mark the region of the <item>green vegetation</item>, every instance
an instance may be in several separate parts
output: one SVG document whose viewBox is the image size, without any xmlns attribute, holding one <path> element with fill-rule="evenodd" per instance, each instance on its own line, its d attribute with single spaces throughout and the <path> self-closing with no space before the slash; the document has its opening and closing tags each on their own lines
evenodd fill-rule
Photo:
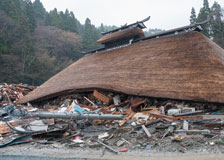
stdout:
<svg viewBox="0 0 224 160">
<path fill-rule="evenodd" d="M 35 0 L 33 3 L 29 0 L 0 0 L 0 66 L 1 67 L 0 74 L 0 82 L 17 83 L 26 83 L 35 85 L 39 85 L 55 74 L 75 61 L 82 57 L 82 51 L 85 51 L 95 49 L 100 46 L 95 42 L 101 35 L 101 31 L 90 23 L 90 20 L 87 19 L 87 23 L 83 25 L 75 18 L 74 13 L 67 10 L 64 12 L 58 12 L 55 8 L 53 11 L 47 12 L 40 0 Z"/>
<path fill-rule="evenodd" d="M 203 6 L 200 10 L 198 14 L 198 16 L 196 16 L 196 13 L 194 8 L 192 8 L 191 13 L 190 19 L 190 23 L 192 24 L 203 21 L 209 18 L 209 17 L 211 18 L 210 23 L 207 24 L 203 26 L 203 29 L 205 29 L 201 32 L 210 38 L 219 45 L 224 48 L 224 11 L 218 3 L 216 2 L 215 1 L 211 8 L 209 5 L 208 0 L 203 0 Z"/>
</svg>

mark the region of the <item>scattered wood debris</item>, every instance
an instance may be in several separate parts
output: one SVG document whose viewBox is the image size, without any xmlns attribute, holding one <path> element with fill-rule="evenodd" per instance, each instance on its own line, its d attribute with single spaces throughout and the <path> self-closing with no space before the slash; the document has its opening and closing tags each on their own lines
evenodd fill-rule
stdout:
<svg viewBox="0 0 224 160">
<path fill-rule="evenodd" d="M 156 149 L 161 150 L 172 150 L 181 152 L 195 149 L 196 146 L 200 147 L 212 147 L 217 146 L 222 147 L 224 139 L 224 108 L 222 104 L 203 103 L 186 101 L 163 99 L 159 99 L 147 97 L 142 97 L 114 92 L 99 90 L 92 92 L 69 94 L 57 97 L 48 101 L 41 102 L 24 105 L 17 105 L 16 101 L 19 95 L 25 95 L 36 87 L 24 85 L 11 85 L 5 84 L 0 87 L 2 97 L 0 103 L 0 127 L 1 141 L 0 148 L 19 143 L 26 143 L 31 142 L 40 144 L 43 143 L 50 145 L 50 143 L 64 143 L 69 147 L 78 147 L 95 148 L 104 147 L 113 153 L 126 152 L 137 149 L 152 150 Z M 192 141 L 191 145 L 187 144 Z"/>
</svg>

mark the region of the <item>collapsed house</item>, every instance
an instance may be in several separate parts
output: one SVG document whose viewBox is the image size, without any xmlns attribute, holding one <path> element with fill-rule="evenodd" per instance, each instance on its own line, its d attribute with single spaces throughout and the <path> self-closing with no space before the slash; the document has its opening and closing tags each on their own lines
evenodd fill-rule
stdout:
<svg viewBox="0 0 224 160">
<path fill-rule="evenodd" d="M 104 33 L 98 43 L 105 44 L 103 48 L 88 52 L 90 55 L 84 57 L 50 79 L 38 88 L 21 84 L 0 84 L 0 148 L 26 143 L 30 143 L 28 152 L 32 151 L 42 153 L 44 149 L 56 146 L 60 147 L 60 155 L 63 148 L 72 152 L 77 151 L 74 147 L 92 150 L 94 154 L 103 146 L 102 157 L 106 149 L 116 154 L 129 151 L 135 154 L 140 150 L 148 153 L 177 152 L 203 153 L 202 152 L 220 154 L 224 147 L 224 123 L 223 91 L 223 49 L 200 33 L 201 29 L 200 25 L 204 23 L 187 26 L 145 37 L 142 29 L 146 26 L 142 23 L 148 19 Z M 220 104 L 153 98 L 160 97 L 201 101 L 220 102 Z M 19 103 L 40 101 L 40 103 L 17 105 L 19 99 Z M 14 151 L 13 147 L 3 151 L 8 154 L 9 149 Z M 81 92 L 83 91 L 94 91 L 92 92 Z M 42 152 L 39 148 L 43 148 Z"/>
<path fill-rule="evenodd" d="M 124 26 L 115 30 L 106 33 L 98 42 L 105 45 L 105 47 L 94 51 L 89 52 L 90 54 L 82 58 L 51 78 L 38 88 L 33 91 L 20 100 L 19 103 L 33 102 L 75 92 L 86 91 L 91 91 L 98 89 L 120 92 L 133 95 L 177 99 L 224 103 L 224 50 L 207 37 L 200 33 L 201 29 L 200 24 L 191 25 L 167 31 L 147 37 L 145 37 L 142 29 L 145 27 L 143 23 L 150 18 L 130 25 Z"/>
</svg>

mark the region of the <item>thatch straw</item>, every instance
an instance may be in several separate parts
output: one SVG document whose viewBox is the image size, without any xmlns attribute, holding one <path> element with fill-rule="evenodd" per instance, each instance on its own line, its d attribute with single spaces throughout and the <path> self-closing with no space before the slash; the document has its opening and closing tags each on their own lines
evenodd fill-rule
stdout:
<svg viewBox="0 0 224 160">
<path fill-rule="evenodd" d="M 20 103 L 24 103 L 30 101 L 35 101 L 64 94 L 71 92 L 90 90 L 97 88 L 117 91 L 129 94 L 156 97 L 161 97 L 178 99 L 204 101 L 224 103 L 224 50 L 199 32 L 189 32 L 186 33 L 137 42 L 129 46 L 109 51 L 104 51 L 84 57 L 71 65 L 56 75 L 51 78 L 41 86 L 20 100 Z"/>
<path fill-rule="evenodd" d="M 114 41 L 125 37 L 136 36 L 140 38 L 144 38 L 145 36 L 143 31 L 141 31 L 143 30 L 137 27 L 132 27 L 130 28 L 129 28 L 113 33 L 108 34 L 99 39 L 97 42 L 98 43 L 105 44 L 103 43 Z"/>
</svg>

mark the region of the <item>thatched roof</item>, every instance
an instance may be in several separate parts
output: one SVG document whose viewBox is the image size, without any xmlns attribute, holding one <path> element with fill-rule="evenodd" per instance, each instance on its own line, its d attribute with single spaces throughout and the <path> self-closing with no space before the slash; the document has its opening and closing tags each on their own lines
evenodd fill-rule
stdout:
<svg viewBox="0 0 224 160">
<path fill-rule="evenodd" d="M 82 58 L 51 78 L 38 88 L 20 100 L 20 103 L 39 100 L 64 94 L 68 92 L 91 90 L 95 88 L 117 91 L 129 94 L 156 97 L 161 97 L 178 99 L 204 101 L 224 103 L 224 50 L 199 32 L 189 32 L 186 33 L 137 42 L 129 46 L 109 51 L 102 51 Z"/>
<path fill-rule="evenodd" d="M 133 37 L 144 38 L 145 36 L 143 31 L 141 31 L 143 30 L 137 27 L 132 27 L 130 28 L 129 28 L 119 31 L 113 33 L 107 34 L 98 40 L 97 43 L 103 44 L 109 42 L 121 39 L 122 38 L 126 38 L 131 36 Z"/>
</svg>

